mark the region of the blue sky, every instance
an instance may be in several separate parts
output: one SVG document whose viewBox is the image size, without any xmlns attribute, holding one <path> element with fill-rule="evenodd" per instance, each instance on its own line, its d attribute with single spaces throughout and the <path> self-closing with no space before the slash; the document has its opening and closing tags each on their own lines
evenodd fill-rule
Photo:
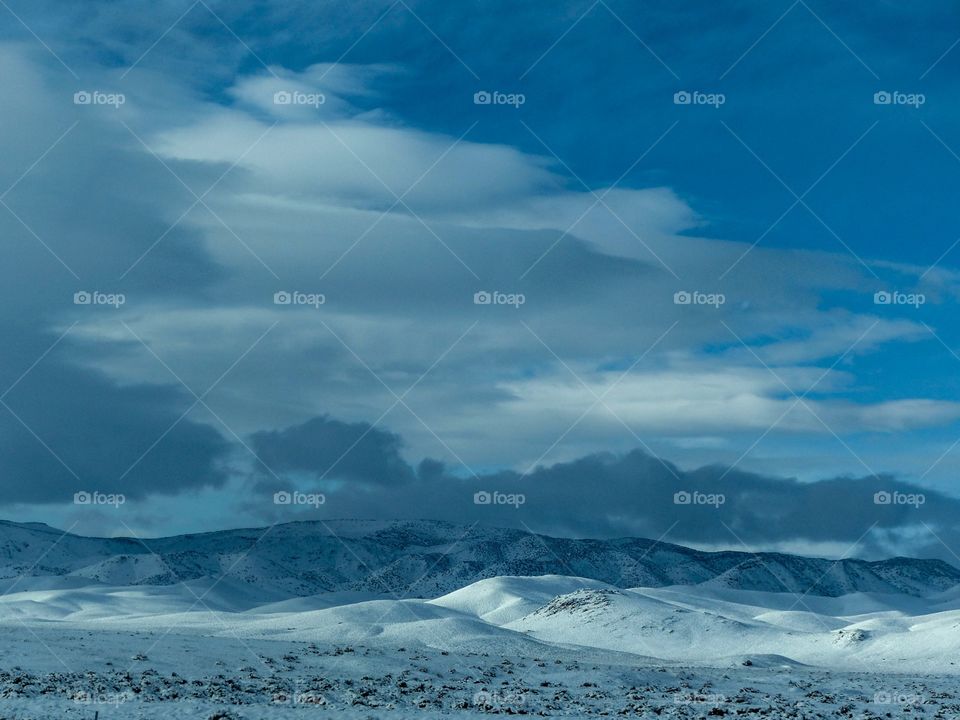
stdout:
<svg viewBox="0 0 960 720">
<path fill-rule="evenodd" d="M 0 66 L 15 100 L 3 110 L 2 230 L 8 239 L 0 329 L 12 350 L 0 365 L 5 414 L 0 425 L 8 513 L 87 531 L 164 533 L 319 516 L 384 515 L 471 518 L 476 487 L 561 483 L 566 498 L 609 482 L 586 519 L 571 504 L 529 503 L 520 514 L 477 519 L 573 534 L 659 534 L 685 518 L 663 487 L 706 481 L 745 503 L 705 535 L 680 523 L 675 540 L 736 547 L 727 526 L 752 527 L 756 544 L 832 554 L 902 552 L 952 555 L 936 535 L 951 536 L 960 430 L 956 188 L 960 179 L 957 12 L 944 4 L 764 3 L 494 3 L 460 7 L 429 1 L 311 4 L 170 2 L 117 12 L 110 4 L 9 3 L 0 32 Z M 778 531 L 761 532 L 763 497 L 847 488 L 850 515 L 813 536 L 797 516 Z M 931 504 L 889 517 L 864 492 L 869 486 L 926 490 Z M 327 493 L 322 509 L 276 508 L 270 499 L 280 486 Z M 124 492 L 130 502 L 115 510 L 74 506 L 77 491 Z M 75 304 L 75 292 L 122 293 L 123 304 Z M 480 291 L 523 297 L 523 303 L 475 304 Z M 283 292 L 323 297 L 323 304 L 273 302 Z M 635 456 L 637 451 L 671 470 L 666 482 Z M 515 102 L 477 104 L 482 91 Z M 277 92 L 308 100 L 277 103 Z"/>
</svg>

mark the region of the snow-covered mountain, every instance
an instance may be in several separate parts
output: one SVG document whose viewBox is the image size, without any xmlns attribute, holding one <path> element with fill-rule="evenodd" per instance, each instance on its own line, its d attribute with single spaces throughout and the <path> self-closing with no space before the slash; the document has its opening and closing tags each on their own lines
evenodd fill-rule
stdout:
<svg viewBox="0 0 960 720">
<path fill-rule="evenodd" d="M 37 718 L 90 717 L 97 709 L 145 720 L 178 717 L 294 719 L 319 708 L 343 718 L 481 718 L 493 713 L 576 718 L 613 715 L 689 719 L 701 717 L 868 718 L 915 716 L 953 717 L 960 706 L 956 649 L 960 644 L 960 572 L 943 562 L 899 559 L 875 563 L 813 559 L 778 554 L 710 553 L 638 539 L 564 540 L 499 529 L 462 527 L 430 522 L 340 522 L 299 524 L 149 540 L 83 538 L 35 524 L 0 523 L 0 693 L 8 716 Z"/>
<path fill-rule="evenodd" d="M 558 575 L 588 578 L 619 588 L 689 585 L 778 593 L 783 592 L 832 597 L 853 593 L 898 593 L 923 597 L 960 584 L 960 571 L 943 561 L 901 558 L 870 562 L 854 559 L 835 561 L 776 553 L 706 552 L 647 539 L 629 538 L 606 540 L 557 538 L 508 529 L 456 525 L 432 521 L 340 521 L 291 523 L 256 529 L 243 529 L 151 539 L 80 537 L 41 524 L 0 521 L 0 578 L 6 578 L 0 590 L 17 581 L 18 589 L 99 584 L 114 586 L 171 585 L 181 581 L 221 578 L 234 588 L 267 588 L 278 597 L 306 596 L 326 592 L 357 592 L 412 597 L 437 597 L 480 580 L 493 577 Z"/>
</svg>

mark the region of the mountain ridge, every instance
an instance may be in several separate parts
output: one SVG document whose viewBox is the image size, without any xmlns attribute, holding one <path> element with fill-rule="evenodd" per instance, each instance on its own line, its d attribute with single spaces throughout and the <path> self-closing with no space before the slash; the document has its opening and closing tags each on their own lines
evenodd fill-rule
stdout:
<svg viewBox="0 0 960 720">
<path fill-rule="evenodd" d="M 898 557 L 876 560 L 812 558 L 775 552 L 705 551 L 645 538 L 562 538 L 510 529 L 427 520 L 352 520 L 300 521 L 259 528 L 242 528 L 146 539 L 127 537 L 105 538 L 81 536 L 38 523 L 20 523 L 0 520 L 0 579 L 59 576 L 109 585 L 171 585 L 180 581 L 222 577 L 253 586 L 269 586 L 294 597 L 330 592 L 361 591 L 408 597 L 436 597 L 489 577 L 559 575 L 591 578 L 621 588 L 696 585 L 837 597 L 854 592 L 899 593 L 923 597 L 960 585 L 960 570 L 941 560 Z"/>
</svg>

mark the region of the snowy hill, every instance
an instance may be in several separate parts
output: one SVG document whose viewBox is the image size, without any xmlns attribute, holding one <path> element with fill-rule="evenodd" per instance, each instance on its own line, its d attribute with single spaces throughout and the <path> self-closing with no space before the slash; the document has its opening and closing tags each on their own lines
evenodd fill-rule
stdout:
<svg viewBox="0 0 960 720">
<path fill-rule="evenodd" d="M 542 658 L 562 649 L 576 651 L 579 657 L 649 666 L 736 668 L 747 666 L 788 668 L 799 665 L 859 672 L 957 673 L 955 654 L 960 640 L 960 598 L 950 591 L 924 599 L 903 595 L 857 593 L 835 598 L 713 588 L 708 586 L 622 589 L 590 579 L 565 576 L 488 578 L 429 601 L 334 593 L 258 604 L 237 594 L 244 586 L 229 582 L 169 586 L 107 587 L 17 591 L 0 597 L 0 632 L 29 626 L 33 632 L 95 632 L 98 637 L 117 638 L 142 633 L 163 639 L 171 631 L 179 637 L 228 639 L 241 645 L 263 641 L 336 647 L 345 644 L 391 654 L 408 651 L 461 655 L 473 653 L 506 658 Z M 23 657 L 13 648 L 0 652 L 0 662 L 22 663 Z M 39 658 L 56 668 L 55 656 Z M 172 647 L 183 641 L 170 637 Z"/>
<path fill-rule="evenodd" d="M 146 540 L 80 537 L 35 523 L 23 524 L 0 521 L 0 579 L 0 591 L 17 581 L 17 589 L 46 587 L 42 578 L 58 578 L 56 587 L 102 584 L 112 586 L 155 586 L 223 577 L 238 586 L 270 589 L 274 596 L 302 597 L 327 592 L 355 592 L 408 597 L 438 597 L 483 579 L 504 576 L 575 576 L 622 588 L 685 585 L 830 597 L 856 593 L 895 593 L 923 597 L 960 585 L 960 571 L 942 561 L 898 558 L 874 562 L 852 559 L 835 561 L 773 553 L 707 552 L 635 538 L 605 540 L 556 538 L 507 529 L 459 526 L 435 521 L 341 521 L 288 523 L 270 528 L 233 530 Z"/>
<path fill-rule="evenodd" d="M 956 649 L 960 644 L 960 586 L 927 594 L 857 592 L 834 596 L 731 588 L 731 578 L 752 576 L 725 572 L 694 585 L 628 588 L 574 575 L 505 576 L 482 579 L 431 599 L 387 597 L 383 592 L 343 591 L 291 597 L 298 566 L 317 551 L 306 540 L 297 546 L 298 560 L 275 585 L 261 579 L 283 558 L 262 551 L 242 561 L 230 533 L 161 540 L 194 563 L 207 539 L 220 549 L 204 558 L 204 568 L 244 567 L 242 572 L 169 584 L 142 583 L 164 579 L 163 561 L 148 553 L 133 553 L 124 541 L 102 541 L 106 549 L 121 547 L 120 555 L 100 557 L 96 539 L 63 537 L 39 527 L 39 539 L 12 525 L 23 554 L 35 553 L 42 540 L 48 553 L 41 565 L 69 571 L 63 575 L 26 577 L 0 599 L 0 693 L 7 716 L 44 720 L 117 716 L 155 720 L 168 717 L 289 719 L 317 715 L 356 718 L 487 717 L 491 713 L 577 718 L 615 715 L 688 719 L 704 717 L 851 718 L 914 717 L 953 718 L 958 707 Z M 476 547 L 424 543 L 392 567 L 410 568 L 443 552 L 476 552 Z M 372 556 L 389 555 L 376 531 L 344 537 Z M 909 590 L 925 587 L 920 564 L 906 563 Z M 347 574 L 334 556 L 314 569 L 328 577 Z M 790 558 L 776 567 L 810 570 L 800 558 Z M 867 563 L 852 577 L 880 582 Z M 305 526 L 285 526 L 275 530 L 304 532 Z M 121 584 L 109 585 L 91 579 L 100 576 Z"/>
</svg>

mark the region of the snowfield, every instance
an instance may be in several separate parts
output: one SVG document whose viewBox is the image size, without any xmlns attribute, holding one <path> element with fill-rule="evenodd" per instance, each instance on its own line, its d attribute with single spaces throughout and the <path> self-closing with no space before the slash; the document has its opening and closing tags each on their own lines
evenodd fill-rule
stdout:
<svg viewBox="0 0 960 720">
<path fill-rule="evenodd" d="M 628 587 L 601 579 L 554 574 L 483 577 L 430 598 L 373 590 L 341 581 L 350 573 L 318 565 L 312 577 L 342 577 L 327 591 L 304 595 L 304 580 L 296 575 L 279 584 L 262 580 L 277 573 L 276 563 L 264 554 L 243 573 L 224 572 L 159 583 L 170 573 L 159 555 L 129 554 L 129 541 L 48 536 L 46 527 L 14 525 L 2 553 L 7 563 L 5 592 L 0 599 L 0 720 L 63 718 L 346 718 L 479 717 L 494 714 L 525 714 L 546 717 L 623 716 L 657 718 L 754 717 L 781 718 L 960 718 L 960 586 L 946 582 L 954 569 L 903 559 L 833 579 L 866 587 L 849 593 L 814 581 L 808 594 L 770 589 L 754 571 L 738 575 L 745 587 L 731 587 L 728 571 L 683 584 Z M 433 553 L 436 527 L 416 528 L 418 543 L 400 553 L 406 566 L 412 554 Z M 777 568 L 796 571 L 789 587 L 813 567 L 806 559 L 782 556 Z M 181 553 L 200 539 L 221 549 L 226 540 L 193 536 L 167 540 Z M 430 583 L 447 586 L 464 571 L 450 563 Z M 370 541 L 369 527 L 361 534 L 369 557 L 385 540 Z M 33 557 L 36 569 L 15 571 L 25 557 Z M 715 559 L 697 557 L 696 576 Z M 397 526 L 385 527 L 389 538 L 396 541 Z"/>
<path fill-rule="evenodd" d="M 336 645 L 285 640 L 249 640 L 196 634 L 77 629 L 36 625 L 31 627 L 4 627 L 3 669 L 0 673 L 0 717 L 9 718 L 102 718 L 261 718 L 346 717 L 350 718 L 477 717 L 493 714 L 528 714 L 550 717 L 586 717 L 598 715 L 689 718 L 713 717 L 834 718 L 916 717 L 953 718 L 960 710 L 956 676 L 840 672 L 800 666 L 783 657 L 754 656 L 723 668 L 689 667 L 585 648 L 531 645 L 526 655 L 494 643 L 468 651 L 443 651 L 417 643 L 402 645 L 375 641 Z"/>
<path fill-rule="evenodd" d="M 960 645 L 960 603 L 951 592 L 925 600 L 911 597 L 867 595 L 807 599 L 816 607 L 795 610 L 793 595 L 687 587 L 622 589 L 578 577 L 490 578 L 432 600 L 321 596 L 247 606 L 249 598 L 230 607 L 220 586 L 120 587 L 27 590 L 0 597 L 0 718 L 157 718 L 172 717 L 225 718 L 477 716 L 499 713 L 567 717 L 619 714 L 644 717 L 904 717 L 952 718 L 960 714 L 960 694 L 956 650 Z"/>
</svg>

